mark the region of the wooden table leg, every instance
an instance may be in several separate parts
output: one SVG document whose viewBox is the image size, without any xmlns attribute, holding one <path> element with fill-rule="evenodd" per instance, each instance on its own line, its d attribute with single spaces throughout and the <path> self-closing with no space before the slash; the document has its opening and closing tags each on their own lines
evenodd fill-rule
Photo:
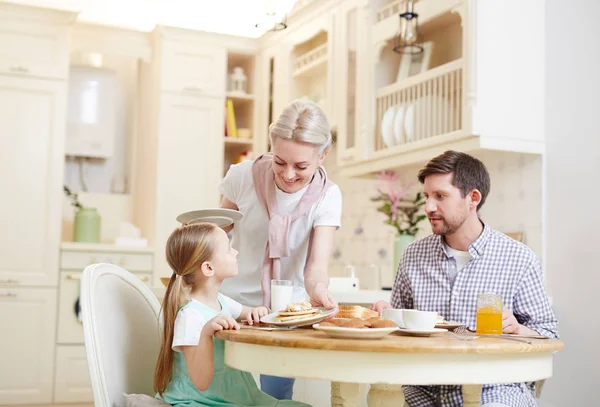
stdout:
<svg viewBox="0 0 600 407">
<path fill-rule="evenodd" d="M 352 383 L 331 382 L 331 407 L 361 407 L 361 388 L 360 384 Z"/>
<path fill-rule="evenodd" d="M 463 399 L 464 403 L 464 407 L 481 407 L 481 399 L 482 385 L 463 385 L 462 388 Z"/>
<path fill-rule="evenodd" d="M 405 405 L 404 395 L 403 394 L 401 385 L 377 384 L 372 384 L 368 393 L 367 400 L 368 407 L 401 407 Z"/>
</svg>

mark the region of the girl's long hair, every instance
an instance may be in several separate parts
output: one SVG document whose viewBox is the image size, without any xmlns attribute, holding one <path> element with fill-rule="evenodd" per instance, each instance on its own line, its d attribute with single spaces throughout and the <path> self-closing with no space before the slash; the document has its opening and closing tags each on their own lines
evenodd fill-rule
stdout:
<svg viewBox="0 0 600 407">
<path fill-rule="evenodd" d="M 175 321 L 179 308 L 189 300 L 189 292 L 193 288 L 196 271 L 200 269 L 201 265 L 212 258 L 214 251 L 214 232 L 218 226 L 210 223 L 196 223 L 180 227 L 173 232 L 167 240 L 166 249 L 166 260 L 173 271 L 162 304 L 161 311 L 163 318 L 162 343 L 156 366 L 154 377 L 154 389 L 162 396 L 172 377 L 174 358 L 172 347 Z"/>
</svg>

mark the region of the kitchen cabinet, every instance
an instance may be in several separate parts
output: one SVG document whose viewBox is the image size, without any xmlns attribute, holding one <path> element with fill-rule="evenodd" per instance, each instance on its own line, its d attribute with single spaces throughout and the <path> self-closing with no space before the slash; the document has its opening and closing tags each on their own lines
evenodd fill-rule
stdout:
<svg viewBox="0 0 600 407">
<path fill-rule="evenodd" d="M 4 174 L 2 178 L 3 204 L 0 213 L 0 222 L 3 226 L 0 232 L 0 286 L 57 286 L 58 248 L 60 242 L 61 226 L 63 153 L 65 133 L 66 86 L 65 82 L 6 76 L 0 75 L 0 136 L 4 158 L 0 162 L 0 173 Z"/>
<path fill-rule="evenodd" d="M 54 373 L 54 403 L 93 403 L 93 396 L 88 365 L 85 352 L 83 326 L 81 321 L 80 294 L 80 286 L 82 271 L 87 265 L 95 263 L 108 263 L 118 265 L 127 269 L 147 284 L 151 283 L 153 267 L 153 256 L 152 249 L 143 247 L 132 247 L 100 244 L 62 243 L 60 253 L 60 277 L 58 303 L 56 346 L 56 359 Z"/>
<path fill-rule="evenodd" d="M 165 258 L 164 249 L 167 238 L 178 225 L 176 218 L 180 213 L 201 208 L 219 207 L 220 200 L 217 185 L 223 175 L 224 162 L 226 51 L 229 44 L 219 42 L 220 36 L 167 27 L 158 27 L 153 34 L 155 52 L 150 63 L 142 63 L 139 96 L 140 109 L 138 150 L 136 154 L 132 199 L 133 207 L 133 223 L 139 226 L 144 236 L 148 237 L 155 250 L 154 284 L 160 284 L 158 278 L 172 274 Z M 189 56 L 191 68 L 181 68 Z M 207 72 L 196 73 L 199 68 Z M 210 66 L 199 66 L 206 63 Z"/>
<path fill-rule="evenodd" d="M 38 8 L 5 3 L 0 3 L 0 24 L 3 28 L 0 32 L 0 74 L 13 76 L 52 79 L 66 79 L 68 74 L 69 33 L 64 27 L 74 21 L 75 14 L 61 11 Z"/>
<path fill-rule="evenodd" d="M 53 388 L 55 345 L 57 292 L 56 288 L 23 288 L 19 287 L 11 288 L 0 287 L 0 325 L 2 329 L 2 345 L 0 349 L 0 358 L 2 365 L 0 372 L 0 405 L 23 404 L 37 404 L 52 403 Z"/>
<path fill-rule="evenodd" d="M 402 1 L 370 2 L 366 9 L 368 25 L 365 36 L 368 40 L 368 53 L 363 60 L 366 64 L 364 79 L 367 104 L 363 131 L 358 132 L 355 141 L 360 148 L 355 154 L 347 143 L 340 145 L 340 173 L 344 176 L 372 176 L 384 169 L 399 169 L 422 164 L 434 156 L 450 149 L 468 152 L 491 150 L 541 155 L 544 150 L 544 2 L 528 2 L 527 9 L 516 15 L 512 12 L 515 2 L 501 2 L 436 0 L 415 3 L 425 51 L 420 57 L 401 56 L 392 50 L 399 26 L 398 15 L 405 8 Z M 506 30 L 503 21 L 510 21 L 513 26 L 528 26 L 527 47 L 515 47 L 523 40 L 517 31 Z"/>
</svg>

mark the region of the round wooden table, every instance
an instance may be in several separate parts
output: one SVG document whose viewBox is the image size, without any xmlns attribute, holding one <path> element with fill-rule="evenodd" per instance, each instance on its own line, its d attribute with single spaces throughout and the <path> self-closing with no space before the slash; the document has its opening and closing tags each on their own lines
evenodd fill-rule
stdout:
<svg viewBox="0 0 600 407">
<path fill-rule="evenodd" d="M 322 332 L 311 329 L 298 329 L 286 331 L 268 331 L 249 329 L 242 329 L 235 331 L 227 330 L 216 333 L 216 337 L 225 341 L 225 363 L 230 367 L 245 371 L 278 376 L 332 381 L 332 407 L 358 407 L 360 399 L 360 384 L 372 384 L 367 398 L 369 407 L 402 406 L 403 400 L 401 385 L 463 385 L 464 407 L 480 406 L 481 388 L 483 384 L 525 382 L 541 380 L 552 376 L 553 352 L 564 348 L 560 340 L 534 339 L 532 344 L 497 338 L 481 338 L 470 341 L 459 340 L 448 333 L 437 334 L 430 337 L 412 337 L 395 333 L 377 340 L 332 339 Z"/>
</svg>

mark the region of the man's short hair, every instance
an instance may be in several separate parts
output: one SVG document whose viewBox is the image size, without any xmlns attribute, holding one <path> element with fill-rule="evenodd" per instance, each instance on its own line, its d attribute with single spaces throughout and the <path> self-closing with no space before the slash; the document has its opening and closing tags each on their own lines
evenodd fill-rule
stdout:
<svg viewBox="0 0 600 407">
<path fill-rule="evenodd" d="M 477 189 L 481 194 L 481 200 L 477 207 L 478 211 L 483 205 L 489 193 L 491 185 L 490 177 L 486 167 L 480 160 L 465 153 L 449 150 L 431 160 L 419 171 L 418 178 L 421 183 L 424 183 L 426 177 L 435 174 L 453 174 L 452 184 L 460 190 L 463 198 L 473 189 Z"/>
</svg>

